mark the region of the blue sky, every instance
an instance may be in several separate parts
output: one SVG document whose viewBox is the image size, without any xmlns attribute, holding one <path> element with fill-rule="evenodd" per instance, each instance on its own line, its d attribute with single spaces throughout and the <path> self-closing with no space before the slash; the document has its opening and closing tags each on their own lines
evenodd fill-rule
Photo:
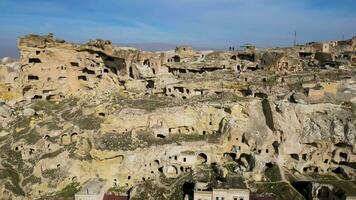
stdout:
<svg viewBox="0 0 356 200">
<path fill-rule="evenodd" d="M 231 45 L 240 45 L 246 43 L 253 43 L 260 47 L 287 46 L 292 44 L 294 29 L 298 34 L 298 42 L 331 40 L 351 37 L 356 34 L 356 0 L 350 0 L 105 0 L 35 0 L 0 0 L 0 57 L 7 55 L 13 55 L 16 50 L 16 38 L 29 33 L 42 34 L 53 32 L 57 37 L 74 42 L 84 42 L 90 39 L 97 38 L 109 39 L 116 43 L 144 43 L 159 42 L 173 44 L 191 44 L 196 47 L 225 48 Z"/>
</svg>

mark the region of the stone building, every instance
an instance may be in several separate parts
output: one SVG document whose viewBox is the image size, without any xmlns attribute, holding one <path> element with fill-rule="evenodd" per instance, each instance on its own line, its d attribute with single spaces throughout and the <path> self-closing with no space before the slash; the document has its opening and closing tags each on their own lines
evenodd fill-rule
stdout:
<svg viewBox="0 0 356 200">
<path fill-rule="evenodd" d="M 250 198 L 250 192 L 246 187 L 241 181 L 234 178 L 229 178 L 227 182 L 214 182 L 209 184 L 205 182 L 197 182 L 195 186 L 194 193 L 194 200 L 249 200 Z"/>
<path fill-rule="evenodd" d="M 249 200 L 249 195 L 250 191 L 247 189 L 235 189 L 226 188 L 222 189 L 212 189 L 212 191 L 194 191 L 194 200 Z"/>
</svg>

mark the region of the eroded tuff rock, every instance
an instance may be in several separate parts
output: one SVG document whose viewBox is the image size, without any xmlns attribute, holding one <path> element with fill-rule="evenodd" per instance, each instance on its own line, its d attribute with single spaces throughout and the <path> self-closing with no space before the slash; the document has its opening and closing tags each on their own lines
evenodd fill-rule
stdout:
<svg viewBox="0 0 356 200">
<path fill-rule="evenodd" d="M 348 40 L 347 46 L 332 42 L 321 45 L 311 44 L 284 49 L 257 49 L 249 45 L 244 51 L 215 52 L 211 51 L 194 51 L 190 46 L 181 46 L 172 51 L 162 52 L 146 52 L 136 49 L 113 46 L 110 41 L 94 40 L 84 45 L 68 43 L 51 35 L 45 36 L 29 35 L 19 39 L 21 57 L 18 62 L 3 62 L 0 66 L 0 145 L 1 150 L 0 183 L 0 196 L 6 199 L 55 199 L 61 197 L 73 197 L 76 191 L 90 181 L 99 179 L 104 185 L 101 189 L 102 194 L 109 191 L 124 195 L 129 192 L 132 199 L 175 199 L 183 196 L 182 183 L 224 180 L 234 175 L 243 179 L 251 191 L 278 195 L 276 191 L 262 187 L 261 183 L 280 184 L 275 187 L 290 188 L 298 181 L 317 181 L 325 177 L 335 177 L 328 184 L 337 186 L 340 182 L 354 186 L 356 158 L 355 54 L 344 53 L 355 47 L 355 38 Z M 343 191 L 349 195 L 353 192 Z"/>
</svg>

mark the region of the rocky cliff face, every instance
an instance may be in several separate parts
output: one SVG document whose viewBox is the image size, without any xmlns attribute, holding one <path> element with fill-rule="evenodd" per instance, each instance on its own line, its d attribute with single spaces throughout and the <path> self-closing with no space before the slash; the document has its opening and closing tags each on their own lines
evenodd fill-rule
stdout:
<svg viewBox="0 0 356 200">
<path fill-rule="evenodd" d="M 45 37 L 30 36 L 20 40 L 21 59 L 17 65 L 21 67 L 9 69 L 10 65 L 1 65 L 0 88 L 4 90 L 0 97 L 3 101 L 0 105 L 0 146 L 1 150 L 0 183 L 0 196 L 6 199 L 47 199 L 70 198 L 87 183 L 98 178 L 104 185 L 100 191 L 104 193 L 108 191 L 123 194 L 130 192 L 131 199 L 182 199 L 186 182 L 226 180 L 231 176 L 242 178 L 250 190 L 260 193 L 274 193 L 280 199 L 278 187 L 298 199 L 304 197 L 292 187 L 299 181 L 321 181 L 336 188 L 342 183 L 345 194 L 353 194 L 356 162 L 356 135 L 355 76 L 349 76 L 355 73 L 352 67 L 346 70 L 313 71 L 308 73 L 279 76 L 263 70 L 239 74 L 228 66 L 197 73 L 186 67 L 158 74 L 152 72 L 158 66 L 165 66 L 167 55 L 124 49 L 116 49 L 107 41 L 93 41 L 86 45 L 71 44 L 56 40 L 51 36 Z M 185 58 L 197 59 L 201 52 L 186 52 L 182 46 L 175 52 Z M 188 60 L 180 65 L 197 64 Z M 216 60 L 229 58 L 225 55 Z"/>
</svg>

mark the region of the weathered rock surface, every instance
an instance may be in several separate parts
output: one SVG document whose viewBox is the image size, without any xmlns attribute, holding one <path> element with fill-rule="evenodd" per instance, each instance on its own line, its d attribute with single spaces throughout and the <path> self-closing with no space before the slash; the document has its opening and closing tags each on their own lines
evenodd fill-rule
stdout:
<svg viewBox="0 0 356 200">
<path fill-rule="evenodd" d="M 293 48 L 285 50 L 260 50 L 250 47 L 243 52 L 231 52 L 194 51 L 188 46 L 182 46 L 173 51 L 156 53 L 112 46 L 110 41 L 96 40 L 82 45 L 69 43 L 56 39 L 52 35 L 44 36 L 30 35 L 19 39 L 21 58 L 19 62 L 3 62 L 0 66 L 0 162 L 0 196 L 9 199 L 55 199 L 69 194 L 73 196 L 77 189 L 89 181 L 99 178 L 104 182 L 103 191 L 115 191 L 124 194 L 130 191 L 133 199 L 146 198 L 145 188 L 155 187 L 155 194 L 167 193 L 166 199 L 172 199 L 173 192 L 181 192 L 182 181 L 192 182 L 211 176 L 203 174 L 213 172 L 224 179 L 232 175 L 242 177 L 251 190 L 255 190 L 259 182 L 288 183 L 297 180 L 308 180 L 316 176 L 334 176 L 350 184 L 356 179 L 356 146 L 355 63 L 351 58 L 344 69 L 315 69 L 317 63 L 324 63 L 312 45 L 309 53 Z M 328 50 L 330 55 L 340 55 L 344 52 L 336 46 Z"/>
</svg>

